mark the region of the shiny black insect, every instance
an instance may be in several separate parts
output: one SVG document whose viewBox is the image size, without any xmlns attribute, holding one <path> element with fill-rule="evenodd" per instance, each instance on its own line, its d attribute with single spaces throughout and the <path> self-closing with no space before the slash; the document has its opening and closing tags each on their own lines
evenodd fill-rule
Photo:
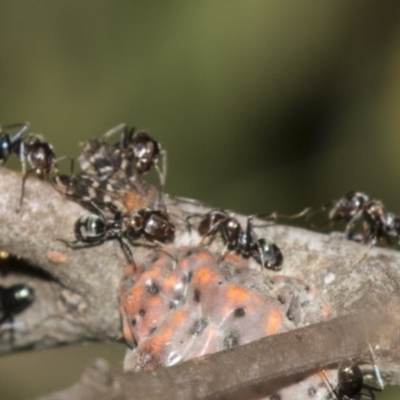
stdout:
<svg viewBox="0 0 400 400">
<path fill-rule="evenodd" d="M 75 223 L 74 230 L 76 241 L 70 242 L 62 240 L 65 243 L 70 247 L 76 249 L 101 245 L 106 241 L 115 239 L 118 240 L 127 259 L 130 264 L 134 262 L 130 248 L 124 240 L 123 222 L 119 216 L 117 216 L 113 219 L 108 219 L 103 213 L 99 212 L 98 214 L 87 214 L 80 217 Z"/>
<path fill-rule="evenodd" d="M 347 238 L 373 245 L 378 239 L 392 245 L 392 240 L 399 241 L 400 237 L 400 218 L 392 213 L 388 212 L 382 202 L 375 200 L 370 200 L 369 196 L 363 192 L 351 191 L 337 201 L 331 202 L 318 209 L 308 207 L 296 215 L 286 216 L 275 213 L 266 217 L 277 218 L 281 217 L 286 218 L 293 219 L 305 216 L 309 217 L 319 211 L 329 210 L 328 219 L 321 225 L 325 225 L 342 221 L 346 222 L 345 233 Z M 362 232 L 354 233 L 354 229 L 355 225 L 358 221 L 362 221 Z"/>
<path fill-rule="evenodd" d="M 201 217 L 198 228 L 199 233 L 203 236 L 202 243 L 210 243 L 219 234 L 226 246 L 220 258 L 222 260 L 227 250 L 235 251 L 245 258 L 252 257 L 265 268 L 275 270 L 280 270 L 283 260 L 283 256 L 280 250 L 276 245 L 265 238 L 258 239 L 254 230 L 254 226 L 252 222 L 252 217 L 248 217 L 245 231 L 237 219 L 223 210 L 212 210 Z"/>
<path fill-rule="evenodd" d="M 125 228 L 127 237 L 131 240 L 136 239 L 142 236 L 149 241 L 165 243 L 173 241 L 175 233 L 175 227 L 170 220 L 166 212 L 147 208 L 139 211 L 125 218 Z"/>
<path fill-rule="evenodd" d="M 59 159 L 56 158 L 52 145 L 45 141 L 43 137 L 39 135 L 30 135 L 20 142 L 17 150 L 21 160 L 23 176 L 22 183 L 20 200 L 19 205 L 19 209 L 21 208 L 25 190 L 25 184 L 26 180 L 31 173 L 36 173 L 40 179 L 49 180 L 52 173 L 57 173 Z M 26 163 L 28 163 L 31 169 L 27 169 Z"/>
<path fill-rule="evenodd" d="M 165 184 L 166 174 L 166 152 L 161 149 L 160 143 L 155 140 L 145 131 L 135 131 L 135 128 L 130 128 L 124 124 L 120 124 L 103 135 L 106 138 L 118 133 L 122 132 L 122 136 L 121 141 L 115 144 L 114 146 L 122 151 L 127 160 L 133 162 L 139 174 L 144 174 L 154 167 L 158 173 L 161 186 L 163 188 Z M 158 166 L 160 159 L 162 159 L 162 169 Z"/>
<path fill-rule="evenodd" d="M 369 196 L 361 192 L 351 191 L 337 201 L 333 203 L 329 203 L 323 207 L 325 209 L 331 205 L 328 222 L 337 222 L 343 220 L 348 223 L 348 225 L 353 223 L 357 219 L 361 217 L 362 212 L 364 204 L 369 201 Z"/>
<path fill-rule="evenodd" d="M 270 215 L 261 217 L 295 219 L 304 217 L 308 220 L 313 215 L 321 211 L 329 210 L 328 215 L 328 219 L 323 222 L 322 226 L 342 221 L 346 222 L 346 226 L 345 230 L 347 238 L 351 238 L 353 226 L 358 219 L 360 219 L 363 214 L 363 206 L 369 201 L 369 197 L 365 193 L 353 191 L 351 191 L 338 200 L 330 202 L 319 208 L 308 207 L 296 214 L 287 216 L 282 214 L 274 213 Z"/>
<path fill-rule="evenodd" d="M 374 387 L 365 383 L 363 373 L 358 364 L 350 361 L 344 361 L 339 365 L 338 372 L 338 383 L 336 388 L 334 389 L 329 382 L 324 372 L 324 375 L 329 385 L 337 400 L 346 400 L 375 399 L 375 395 L 374 392 L 379 392 L 383 391 L 383 385 L 378 368 L 374 365 L 374 369 L 379 387 Z"/>
<path fill-rule="evenodd" d="M 83 143 L 83 148 L 78 160 L 82 171 L 79 175 L 67 177 L 63 176 L 58 181 L 59 189 L 62 193 L 78 202 L 90 211 L 94 211 L 91 205 L 94 204 L 103 211 L 107 210 L 113 213 L 132 214 L 144 208 L 156 208 L 160 195 L 156 188 L 142 179 L 142 175 L 154 167 L 158 173 L 162 188 L 165 181 L 165 165 L 162 171 L 158 166 L 160 158 L 165 163 L 165 152 L 161 150 L 160 145 L 145 132 L 135 132 L 133 128 L 128 128 L 124 123 L 106 132 L 101 139 L 92 139 Z M 122 133 L 121 141 L 113 144 L 107 143 L 106 138 Z"/>
<path fill-rule="evenodd" d="M 0 326 L 8 321 L 11 325 L 11 330 L 13 330 L 13 321 L 15 316 L 23 311 L 33 303 L 34 299 L 34 289 L 24 284 L 18 284 L 8 287 L 0 286 Z"/>
<path fill-rule="evenodd" d="M 281 266 L 283 262 L 283 255 L 281 251 L 278 246 L 274 243 L 265 238 L 261 238 L 256 241 L 256 245 L 257 251 L 253 252 L 253 256 L 256 260 L 256 261 L 262 265 L 266 268 L 278 271 L 282 268 Z"/>
<path fill-rule="evenodd" d="M 18 123 L 2 126 L 0 126 L 0 165 L 6 162 L 10 155 L 17 152 L 23 136 L 29 128 L 29 123 Z M 13 135 L 8 132 L 15 129 L 19 130 Z"/>
<path fill-rule="evenodd" d="M 62 241 L 72 248 L 80 248 L 100 245 L 107 240 L 117 239 L 120 243 L 126 257 L 130 263 L 134 262 L 131 251 L 126 241 L 134 245 L 136 240 L 142 237 L 151 242 L 156 244 L 172 242 L 175 232 L 175 227 L 169 219 L 168 215 L 161 210 L 143 209 L 129 216 L 117 214 L 112 219 L 108 219 L 99 209 L 98 214 L 90 214 L 80 217 L 75 224 L 75 233 L 76 241 L 72 242 Z"/>
<path fill-rule="evenodd" d="M 361 192 L 350 192 L 335 203 L 329 214 L 328 222 L 336 222 L 342 220 L 346 221 L 346 237 L 352 240 L 354 224 L 357 220 L 362 219 L 363 223 L 363 228 L 360 240 L 364 243 L 373 244 L 378 240 L 382 240 L 389 244 L 392 244 L 392 239 L 399 240 L 400 236 L 400 219 L 392 213 L 388 212 L 382 202 L 375 200 L 370 200 L 367 195 Z"/>
<path fill-rule="evenodd" d="M 337 400 L 351 400 L 370 399 L 374 400 L 375 396 L 374 392 L 382 392 L 384 387 L 383 381 L 378 367 L 375 361 L 373 350 L 369 343 L 369 349 L 372 360 L 374 374 L 378 386 L 376 387 L 369 385 L 364 382 L 364 376 L 363 372 L 357 363 L 347 360 L 339 364 L 338 371 L 338 382 L 335 390 L 330 383 L 323 369 L 322 373 L 325 379 Z"/>
</svg>

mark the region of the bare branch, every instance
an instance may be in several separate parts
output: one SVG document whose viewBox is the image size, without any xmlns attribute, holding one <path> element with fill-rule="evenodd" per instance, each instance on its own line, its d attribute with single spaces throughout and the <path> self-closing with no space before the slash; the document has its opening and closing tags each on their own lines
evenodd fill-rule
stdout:
<svg viewBox="0 0 400 400">
<path fill-rule="evenodd" d="M 316 324 L 290 332 L 272 336 L 208 356 L 203 357 L 168 368 L 161 368 L 155 373 L 142 372 L 117 375 L 110 372 L 105 361 L 98 360 L 85 371 L 80 382 L 70 389 L 41 398 L 41 400 L 65 400 L 69 399 L 90 400 L 114 399 L 127 400 L 144 399 L 148 400 L 175 399 L 231 399 L 240 398 L 252 388 L 257 387 L 257 395 L 271 395 L 281 388 L 326 366 L 327 358 L 333 364 L 349 357 L 360 357 L 367 352 L 364 324 L 365 320 L 361 314 L 352 314 Z M 384 332 L 385 318 L 380 318 L 382 329 L 378 329 L 376 340 L 380 341 Z M 399 337 L 392 338 L 399 345 Z M 400 326 L 397 319 L 397 329 Z M 400 361 L 397 356 L 395 362 Z"/>
<path fill-rule="evenodd" d="M 4 353 L 15 349 L 29 347 L 34 348 L 55 346 L 59 344 L 87 340 L 122 340 L 117 293 L 126 260 L 117 242 L 107 242 L 101 246 L 76 251 L 59 242 L 58 238 L 73 240 L 73 227 L 76 219 L 85 212 L 80 206 L 65 199 L 48 184 L 34 179 L 28 179 L 23 209 L 15 213 L 20 193 L 21 175 L 3 168 L 0 171 L 0 185 L 2 192 L 0 203 L 0 248 L 27 262 L 24 275 L 8 274 L 0 283 L 6 285 L 16 282 L 27 282 L 36 289 L 37 301 L 16 319 L 24 324 L 15 331 L 15 341 L 0 340 L 0 351 Z M 377 353 L 379 364 L 388 383 L 399 383 L 399 343 L 394 340 L 399 329 L 396 310 L 399 296 L 399 252 L 375 247 L 369 250 L 365 246 L 347 241 L 339 234 L 326 235 L 287 226 L 272 225 L 257 229 L 258 235 L 269 237 L 281 248 L 285 258 L 282 275 L 297 278 L 314 290 L 317 298 L 330 306 L 333 315 L 345 315 L 355 310 L 382 310 L 382 304 L 393 322 L 393 326 L 376 340 L 382 350 Z M 313 351 L 319 359 L 313 361 L 305 350 L 300 352 L 299 363 L 281 364 L 274 349 L 276 365 L 282 365 L 282 369 L 274 369 L 278 375 L 267 369 L 261 375 L 253 374 L 256 368 L 250 368 L 250 376 L 242 371 L 235 376 L 240 388 L 263 379 L 276 378 L 284 373 L 309 370 L 317 366 L 337 362 L 340 354 L 336 347 L 342 343 L 337 337 L 330 345 L 331 353 L 322 347 L 320 353 Z M 177 228 L 177 237 L 173 246 L 188 245 L 194 247 L 198 245 L 198 236 L 188 230 L 184 218 L 189 212 L 202 213 L 208 209 L 198 204 L 170 200 L 168 206 Z M 258 347 L 252 352 L 241 346 L 225 353 L 232 355 L 234 361 L 229 361 L 224 372 L 234 369 L 229 365 L 240 364 L 247 355 L 252 363 L 257 355 L 257 364 L 261 358 L 274 356 Z M 159 382 L 163 394 L 166 389 L 160 376 L 168 376 L 170 387 L 184 378 L 175 372 L 180 365 L 148 375 Z M 93 381 L 109 376 L 113 386 L 124 387 L 131 378 L 138 385 L 145 375 L 139 375 L 137 380 L 130 375 L 117 378 L 103 371 Z M 195 383 L 198 378 L 190 371 L 203 361 L 195 360 L 184 365 L 185 379 Z M 89 399 L 93 389 L 75 387 L 69 398 Z M 273 271 L 262 271 L 255 261 L 249 260 L 250 269 L 261 278 L 277 276 Z M 136 247 L 134 257 L 139 262 L 152 248 Z M 217 375 L 198 370 L 201 381 L 214 380 Z M 107 389 L 107 398 L 131 398 L 122 390 L 115 395 Z M 297 330 L 286 334 L 285 341 L 298 343 Z M 360 348 L 353 344 L 343 355 L 360 355 Z M 281 335 L 265 339 L 265 350 L 271 349 L 269 341 L 278 340 Z M 210 248 L 220 253 L 222 245 L 216 241 Z M 212 390 L 232 390 L 226 387 L 214 385 Z M 319 322 L 311 314 L 305 323 Z M 224 356 L 219 353 L 215 357 L 221 357 L 220 368 Z M 179 398 L 180 389 L 172 397 Z M 363 335 L 353 335 L 360 341 Z M 347 320 L 347 333 L 351 321 Z M 203 396 L 210 392 L 198 392 Z M 280 346 L 285 352 L 286 345 Z M 153 398 L 146 394 L 143 398 Z M 340 326 L 333 321 L 333 326 Z"/>
</svg>

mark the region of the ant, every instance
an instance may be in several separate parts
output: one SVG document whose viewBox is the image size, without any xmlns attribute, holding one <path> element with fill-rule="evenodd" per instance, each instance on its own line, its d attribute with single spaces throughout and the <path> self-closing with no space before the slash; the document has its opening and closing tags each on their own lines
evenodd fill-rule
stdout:
<svg viewBox="0 0 400 400">
<path fill-rule="evenodd" d="M 336 222 L 342 220 L 347 222 L 345 232 L 348 239 L 353 239 L 353 229 L 355 222 L 361 218 L 363 219 L 363 232 L 361 241 L 372 245 L 378 240 L 384 239 L 389 244 L 391 244 L 391 237 L 398 240 L 400 235 L 400 219 L 392 213 L 388 212 L 382 202 L 375 200 L 370 200 L 368 196 L 361 192 L 352 191 L 347 194 L 336 202 L 330 212 L 328 222 Z"/>
<path fill-rule="evenodd" d="M 336 201 L 332 201 L 319 208 L 309 207 L 294 215 L 287 215 L 279 214 L 275 212 L 269 215 L 260 215 L 260 217 L 269 218 L 280 218 L 295 219 L 305 217 L 307 221 L 311 216 L 320 211 L 324 211 L 329 209 L 328 215 L 328 219 L 321 224 L 321 226 L 342 221 L 347 222 L 345 230 L 347 238 L 351 238 L 351 230 L 356 220 L 357 220 L 363 215 L 363 206 L 369 201 L 369 197 L 365 193 L 353 191 L 351 191 Z"/>
<path fill-rule="evenodd" d="M 52 146 L 48 143 L 39 135 L 31 135 L 25 138 L 22 137 L 30 127 L 30 123 L 17 123 L 0 127 L 0 164 L 5 163 L 11 154 L 18 154 L 22 165 L 23 180 L 22 181 L 21 195 L 17 212 L 21 208 L 24 195 L 25 181 L 30 173 L 36 172 L 40 179 L 49 179 L 51 172 L 57 170 L 57 160 Z M 14 129 L 21 128 L 12 136 L 4 130 Z M 27 161 L 32 168 L 26 172 L 26 165 Z"/>
<path fill-rule="evenodd" d="M 392 213 L 388 212 L 382 202 L 375 200 L 370 200 L 369 196 L 363 192 L 351 191 L 338 200 L 327 204 L 318 209 L 309 207 L 294 215 L 289 216 L 281 215 L 274 213 L 269 216 L 275 218 L 282 217 L 292 219 L 299 218 L 305 216 L 308 218 L 313 214 L 319 211 L 323 211 L 329 208 L 328 219 L 321 226 L 342 221 L 346 222 L 345 235 L 347 239 L 354 239 L 353 231 L 355 223 L 362 218 L 363 222 L 363 232 L 361 238 L 356 238 L 364 243 L 374 244 L 377 240 L 384 239 L 391 245 L 391 238 L 400 239 L 400 219 Z"/>
<path fill-rule="evenodd" d="M 50 175 L 53 171 L 57 171 L 57 159 L 53 149 L 52 145 L 45 141 L 43 137 L 39 135 L 31 135 L 24 139 L 19 143 L 18 150 L 22 167 L 23 178 L 22 181 L 21 193 L 18 211 L 21 209 L 25 190 L 25 182 L 31 172 L 36 172 L 36 173 L 40 179 L 46 180 L 50 179 Z M 26 170 L 26 166 L 27 162 L 30 166 L 30 170 Z"/>
<path fill-rule="evenodd" d="M 126 158 L 130 161 L 134 161 L 136 169 L 140 175 L 147 173 L 154 166 L 159 177 L 161 187 L 164 188 L 166 179 L 166 174 L 167 156 L 166 151 L 161 149 L 160 143 L 155 140 L 145 131 L 138 131 L 136 132 L 134 127 L 130 128 L 125 124 L 121 124 L 107 131 L 102 137 L 107 138 L 115 134 L 122 132 L 122 140 L 113 146 L 120 148 L 124 153 Z M 160 158 L 162 159 L 162 169 L 158 165 Z"/>
<path fill-rule="evenodd" d="M 96 246 L 100 245 L 107 240 L 118 239 L 122 249 L 129 263 L 134 263 L 132 253 L 125 239 L 130 243 L 142 236 L 147 240 L 157 244 L 172 242 L 175 232 L 175 227 L 170 221 L 167 214 L 163 211 L 146 208 L 138 211 L 129 216 L 124 216 L 118 213 L 111 219 L 107 218 L 99 208 L 97 214 L 88 214 L 81 217 L 76 221 L 74 230 L 76 241 L 70 242 L 60 239 L 63 242 L 72 248 L 82 248 Z M 79 243 L 85 243 L 82 245 L 76 245 Z"/>
<path fill-rule="evenodd" d="M 374 400 L 375 396 L 374 392 L 382 392 L 384 387 L 382 379 L 378 368 L 375 362 L 371 346 L 369 346 L 373 362 L 373 367 L 376 379 L 379 386 L 375 387 L 369 385 L 364 382 L 364 375 L 358 364 L 349 360 L 341 362 L 338 369 L 338 383 L 336 388 L 334 389 L 330 383 L 323 369 L 322 373 L 330 388 L 334 394 L 337 400 L 359 400 L 363 398 Z"/>
<path fill-rule="evenodd" d="M 23 178 L 22 181 L 21 193 L 18 211 L 21 209 L 25 190 L 25 183 L 29 175 L 34 172 L 37 174 L 40 179 L 50 181 L 50 177 L 52 173 L 58 174 L 58 162 L 65 159 L 71 159 L 71 174 L 74 166 L 74 160 L 69 156 L 65 156 L 58 158 L 56 156 L 52 145 L 46 141 L 44 139 L 41 135 L 34 134 L 29 136 L 22 140 L 20 142 L 16 151 L 19 155 L 22 167 Z M 31 168 L 27 170 L 26 166 L 27 162 Z"/>
<path fill-rule="evenodd" d="M 76 249 L 101 245 L 108 240 L 117 239 L 129 263 L 134 263 L 132 253 L 129 247 L 123 239 L 122 220 L 117 216 L 113 219 L 108 219 L 99 209 L 99 214 L 87 214 L 82 216 L 75 222 L 74 231 L 76 240 L 72 242 L 61 240 L 70 247 Z M 79 243 L 83 243 L 83 245 L 76 245 Z"/>
<path fill-rule="evenodd" d="M 0 326 L 8 320 L 11 324 L 11 328 L 15 316 L 25 310 L 29 306 L 31 305 L 34 300 L 34 289 L 24 284 L 17 284 L 9 287 L 5 287 L 0 285 Z M 13 337 L 13 330 L 12 332 L 12 339 Z"/>
<path fill-rule="evenodd" d="M 0 126 L 0 165 L 6 162 L 8 158 L 11 154 L 16 152 L 16 149 L 19 145 L 23 136 L 29 128 L 30 124 L 28 123 L 18 123 L 2 126 Z M 15 134 L 11 136 L 7 131 L 11 129 L 15 129 L 16 128 L 20 128 Z"/>
<path fill-rule="evenodd" d="M 198 232 L 203 236 L 202 242 L 208 241 L 209 244 L 214 239 L 217 234 L 221 235 L 222 239 L 225 244 L 225 248 L 220 256 L 219 261 L 223 258 L 227 250 L 234 250 L 245 258 L 252 257 L 265 268 L 277 271 L 281 269 L 281 265 L 283 261 L 283 256 L 280 250 L 276 245 L 265 238 L 258 239 L 254 230 L 254 226 L 252 222 L 253 217 L 247 217 L 247 225 L 245 230 L 242 229 L 241 225 L 237 219 L 223 210 L 214 209 L 207 213 L 201 217 L 198 228 Z M 190 218 L 195 216 L 188 216 Z"/>
</svg>

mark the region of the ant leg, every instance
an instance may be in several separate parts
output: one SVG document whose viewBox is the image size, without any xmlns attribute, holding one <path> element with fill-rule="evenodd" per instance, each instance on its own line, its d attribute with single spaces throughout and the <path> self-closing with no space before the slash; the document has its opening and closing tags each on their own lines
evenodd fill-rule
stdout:
<svg viewBox="0 0 400 400">
<path fill-rule="evenodd" d="M 363 384 L 363 389 L 367 390 L 367 393 L 363 393 L 361 394 L 362 398 L 373 400 L 377 399 L 376 398 L 374 393 L 373 392 L 374 389 L 369 388 L 368 385 Z"/>
<path fill-rule="evenodd" d="M 224 217 L 223 221 L 218 221 L 214 223 L 214 224 L 203 237 L 200 242 L 200 246 L 206 245 L 210 245 L 213 241 L 215 237 L 215 236 L 220 228 L 221 224 L 222 223 L 227 220 Z"/>
<path fill-rule="evenodd" d="M 165 150 L 161 150 L 160 153 L 161 165 L 161 169 L 156 163 L 154 166 L 159 177 L 161 188 L 161 192 L 164 192 L 165 184 L 166 184 L 167 168 L 167 151 Z"/>
<path fill-rule="evenodd" d="M 18 123 L 1 126 L 1 130 L 6 129 L 22 128 L 12 137 L 12 142 L 13 144 L 21 139 L 21 138 L 30 127 L 30 123 L 29 122 L 25 122 L 23 123 Z"/>
<path fill-rule="evenodd" d="M 383 391 L 384 387 L 383 379 L 382 379 L 378 366 L 377 366 L 373 351 L 371 344 L 368 344 L 371 356 L 373 363 L 373 368 L 376 380 L 378 384 L 378 387 L 371 387 L 367 385 L 364 386 L 371 388 L 372 390 L 379 391 Z"/>
<path fill-rule="evenodd" d="M 55 161 L 56 165 L 58 162 L 68 159 L 66 160 L 70 160 L 70 175 L 73 175 L 74 167 L 74 157 L 67 155 L 63 156 L 62 156 L 56 159 Z"/>
<path fill-rule="evenodd" d="M 194 230 L 194 225 L 190 223 L 190 220 L 194 218 L 200 218 L 201 216 L 201 214 L 190 214 L 184 218 L 186 223 L 188 227 L 189 232 L 191 232 L 192 227 Z"/>
<path fill-rule="evenodd" d="M 345 235 L 346 239 L 351 240 L 353 233 L 352 229 L 353 229 L 355 222 L 361 217 L 362 213 L 361 211 L 357 212 L 356 213 L 350 220 L 346 225 L 345 230 Z"/>
<path fill-rule="evenodd" d="M 224 258 L 225 256 L 228 252 L 229 243 L 228 245 L 227 243 L 224 247 L 224 248 L 221 253 L 217 260 L 217 265 L 219 265 Z"/>
<path fill-rule="evenodd" d="M 108 138 L 116 134 L 122 133 L 127 127 L 127 124 L 123 123 L 120 124 L 112 128 L 102 135 L 102 138 Z"/>
<path fill-rule="evenodd" d="M 265 263 L 264 253 L 259 242 L 257 240 L 256 244 L 257 248 L 257 251 L 259 254 L 261 262 L 261 271 L 263 271 Z"/>
<path fill-rule="evenodd" d="M 69 241 L 61 238 L 57 238 L 56 240 L 61 242 L 68 246 L 70 248 L 75 250 L 77 249 L 81 249 L 94 247 L 98 246 L 102 244 L 107 240 L 105 239 L 100 239 L 97 241 L 89 243 L 85 243 L 80 245 L 77 243 L 82 243 L 81 241 L 77 240 L 73 241 Z"/>
<path fill-rule="evenodd" d="M 24 196 L 25 190 L 25 183 L 29 175 L 30 174 L 36 170 L 34 169 L 30 169 L 32 170 L 29 170 L 25 173 L 24 174 L 22 180 L 21 193 L 20 197 L 19 204 L 16 210 L 17 213 L 21 210 Z"/>
<path fill-rule="evenodd" d="M 26 171 L 26 163 L 25 148 L 24 143 L 22 140 L 19 150 L 19 156 L 21 164 L 22 172 L 23 175 L 25 175 Z"/>
<path fill-rule="evenodd" d="M 292 219 L 296 219 L 304 217 L 306 217 L 305 220 L 308 221 L 312 216 L 318 212 L 323 211 L 331 205 L 333 203 L 329 203 L 319 208 L 311 207 L 307 207 L 298 213 L 290 215 L 282 214 L 277 213 L 279 212 L 274 212 L 270 214 L 257 215 L 257 217 L 261 216 L 264 218 L 279 219 L 277 218 Z"/>
<path fill-rule="evenodd" d="M 133 257 L 131 250 L 129 247 L 129 245 L 120 237 L 118 237 L 118 240 L 120 244 L 122 250 L 130 265 L 131 264 L 136 264 Z"/>
<path fill-rule="evenodd" d="M 334 389 L 327 376 L 324 369 L 323 370 L 322 368 L 321 373 L 326 383 L 331 391 L 331 393 L 333 393 L 337 400 L 341 400 L 336 390 Z"/>
</svg>

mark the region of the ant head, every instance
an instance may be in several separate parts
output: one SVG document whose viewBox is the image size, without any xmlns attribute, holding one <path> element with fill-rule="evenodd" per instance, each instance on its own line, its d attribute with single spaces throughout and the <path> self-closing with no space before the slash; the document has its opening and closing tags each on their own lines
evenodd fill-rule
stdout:
<svg viewBox="0 0 400 400">
<path fill-rule="evenodd" d="M 44 173 L 50 173 L 51 169 L 56 165 L 56 157 L 52 147 L 49 143 L 45 142 L 32 144 L 32 145 L 28 147 L 27 152 L 27 158 L 32 168 L 38 168 Z"/>
<path fill-rule="evenodd" d="M 363 378 L 363 373 L 358 365 L 350 361 L 344 361 L 339 365 L 338 374 L 338 387 L 340 392 L 346 395 L 350 396 L 357 395 L 362 390 L 364 381 Z"/>
<path fill-rule="evenodd" d="M 88 214 L 82 216 L 76 221 L 74 230 L 77 240 L 85 242 L 94 242 L 104 237 L 106 232 L 106 222 L 102 215 Z"/>
<path fill-rule="evenodd" d="M 230 217 L 225 220 L 221 226 L 221 231 L 222 237 L 225 243 L 229 243 L 230 247 L 234 247 L 238 244 L 240 240 L 243 235 L 242 227 L 237 219 L 233 217 Z"/>
<path fill-rule="evenodd" d="M 150 170 L 153 165 L 157 163 L 161 150 L 158 142 L 151 138 L 147 132 L 137 132 L 132 138 L 131 142 L 129 144 L 130 150 L 132 151 L 133 155 L 136 160 L 136 166 L 139 173 L 142 174 Z"/>
<path fill-rule="evenodd" d="M 369 196 L 361 192 L 351 191 L 344 196 L 335 203 L 332 208 L 329 214 L 330 220 L 334 221 L 345 220 L 349 220 L 353 217 L 360 211 L 362 207 L 365 202 L 369 201 Z"/>
</svg>

